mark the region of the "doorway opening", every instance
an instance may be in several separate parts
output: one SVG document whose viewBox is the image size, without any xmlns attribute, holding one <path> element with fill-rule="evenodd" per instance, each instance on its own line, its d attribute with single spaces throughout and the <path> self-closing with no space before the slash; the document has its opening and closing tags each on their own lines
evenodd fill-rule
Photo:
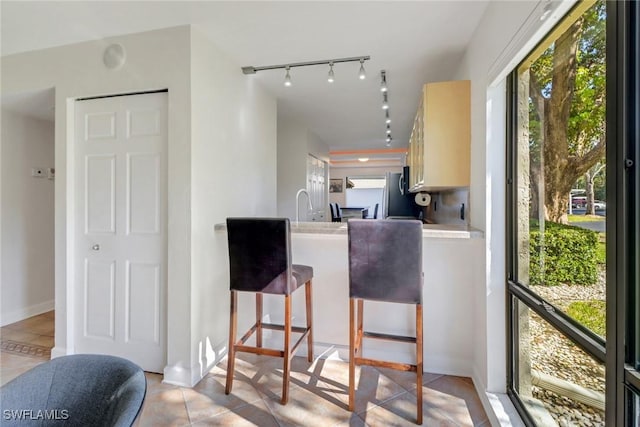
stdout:
<svg viewBox="0 0 640 427">
<path fill-rule="evenodd" d="M 55 88 L 50 88 L 2 95 L 1 182 L 1 284 L 2 302 L 0 320 L 2 331 L 3 348 L 10 345 L 4 341 L 12 341 L 11 347 L 30 345 L 48 347 L 48 352 L 53 346 L 53 315 L 55 290 L 54 269 L 54 243 L 55 121 Z"/>
<path fill-rule="evenodd" d="M 380 217 L 380 213 L 384 210 L 383 201 L 384 203 L 384 193 L 386 182 L 385 176 L 367 175 L 362 176 L 346 176 L 345 205 L 347 208 L 352 207 L 359 207 L 367 209 L 367 213 L 366 218 L 374 219 L 374 217 Z M 378 208 L 376 215 L 376 204 Z"/>
</svg>

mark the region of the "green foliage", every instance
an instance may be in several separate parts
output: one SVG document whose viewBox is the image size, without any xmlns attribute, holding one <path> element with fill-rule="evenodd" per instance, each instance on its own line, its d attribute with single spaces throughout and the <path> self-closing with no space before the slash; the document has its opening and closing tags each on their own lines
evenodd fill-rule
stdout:
<svg viewBox="0 0 640 427">
<path fill-rule="evenodd" d="M 606 4 L 603 0 L 599 0 L 579 18 L 580 27 L 578 48 L 576 52 L 576 74 L 572 92 L 566 95 L 571 97 L 571 110 L 569 120 L 567 124 L 568 138 L 568 155 L 585 155 L 604 134 L 606 95 L 606 42 L 605 38 Z M 553 82 L 556 72 L 554 55 L 556 43 L 552 43 L 546 51 L 530 65 L 530 71 L 538 82 L 543 97 L 549 99 L 553 90 Z M 534 152 L 539 144 L 542 132 L 540 128 L 540 114 L 531 102 L 530 109 L 530 144 Z"/>
<path fill-rule="evenodd" d="M 597 263 L 601 265 L 607 264 L 606 263 L 606 244 L 602 242 L 598 242 L 597 247 L 596 253 Z"/>
<path fill-rule="evenodd" d="M 570 304 L 567 308 L 567 314 L 571 317 L 585 326 L 598 335 L 605 337 L 606 335 L 606 305 L 605 301 L 599 300 L 590 300 L 588 301 L 577 301 Z"/>
<path fill-rule="evenodd" d="M 552 286 L 561 284 L 590 285 L 595 283 L 598 277 L 597 270 L 597 259 L 598 233 L 586 229 L 550 222 L 545 222 L 544 234 L 540 232 L 538 221 L 530 220 L 530 285 Z"/>
</svg>

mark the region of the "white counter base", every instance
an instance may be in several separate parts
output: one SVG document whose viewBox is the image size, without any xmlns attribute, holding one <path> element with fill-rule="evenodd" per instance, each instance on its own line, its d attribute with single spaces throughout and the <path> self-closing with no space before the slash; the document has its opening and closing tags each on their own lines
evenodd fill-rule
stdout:
<svg viewBox="0 0 640 427">
<path fill-rule="evenodd" d="M 467 229 L 434 229 L 430 226 L 425 226 L 423 245 L 424 292 L 423 297 L 424 329 L 424 371 L 435 373 L 472 376 L 474 355 L 474 301 L 480 285 L 483 239 L 478 237 L 479 231 Z M 292 251 L 294 263 L 309 265 L 314 268 L 313 289 L 313 318 L 315 354 L 337 352 L 339 359 L 348 360 L 348 249 L 345 223 L 302 223 L 292 229 Z M 415 307 L 410 305 L 366 301 L 364 310 L 367 329 L 371 331 L 402 335 L 415 335 Z M 364 354 L 369 357 L 412 363 L 415 359 L 413 345 L 365 339 Z M 264 294 L 264 321 L 282 323 L 284 314 L 284 297 Z M 254 322 L 254 294 L 240 292 L 238 330 L 244 330 Z M 304 292 L 294 292 L 293 297 L 293 325 L 305 325 Z M 282 346 L 281 333 L 265 331 L 265 345 Z M 225 226 L 216 226 L 216 237 L 226 240 Z M 307 350 L 302 345 L 298 350 L 298 355 Z"/>
</svg>

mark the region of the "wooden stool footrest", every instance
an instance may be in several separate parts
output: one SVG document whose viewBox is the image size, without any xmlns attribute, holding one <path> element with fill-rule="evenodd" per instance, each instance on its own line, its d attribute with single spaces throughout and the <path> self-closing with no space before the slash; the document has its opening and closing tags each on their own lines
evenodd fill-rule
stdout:
<svg viewBox="0 0 640 427">
<path fill-rule="evenodd" d="M 235 351 L 238 352 L 254 353 L 254 354 L 271 356 L 278 357 L 285 357 L 285 352 L 281 350 L 272 349 L 268 348 L 239 345 L 235 345 Z"/>
<path fill-rule="evenodd" d="M 245 341 L 257 330 L 257 324 L 254 324 L 241 339 L 234 346 L 235 351 L 258 354 L 259 355 L 264 355 L 276 357 L 286 357 L 285 351 L 261 347 L 248 346 L 244 345 Z M 310 332 L 310 328 L 300 327 L 292 327 L 292 332 L 303 333 L 291 349 L 290 353 L 293 355 L 303 340 L 307 337 Z M 262 327 L 267 329 L 284 331 L 284 325 L 268 324 L 262 324 Z"/>
<path fill-rule="evenodd" d="M 394 335 L 380 333 L 363 331 L 363 335 L 365 338 L 369 338 L 387 340 L 398 341 L 410 343 L 416 343 L 416 338 L 414 337 Z"/>
<path fill-rule="evenodd" d="M 362 365 L 384 367 L 388 368 L 402 371 L 417 372 L 417 366 L 410 364 L 395 362 L 384 361 L 375 359 L 356 357 L 354 360 L 356 365 Z"/>
<path fill-rule="evenodd" d="M 284 326 L 279 324 L 263 323 L 262 324 L 262 328 L 265 329 L 282 331 L 284 330 Z M 291 328 L 292 332 L 297 333 L 304 333 L 306 332 L 310 329 L 306 327 L 292 326 Z"/>
</svg>

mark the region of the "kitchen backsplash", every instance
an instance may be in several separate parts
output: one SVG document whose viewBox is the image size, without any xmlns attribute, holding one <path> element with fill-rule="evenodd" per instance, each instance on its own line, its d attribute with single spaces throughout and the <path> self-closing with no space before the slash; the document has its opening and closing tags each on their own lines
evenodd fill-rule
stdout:
<svg viewBox="0 0 640 427">
<path fill-rule="evenodd" d="M 469 188 L 456 189 L 435 193 L 431 193 L 431 200 L 430 205 L 425 208 L 424 215 L 427 221 L 439 224 L 446 224 L 469 225 Z"/>
</svg>

